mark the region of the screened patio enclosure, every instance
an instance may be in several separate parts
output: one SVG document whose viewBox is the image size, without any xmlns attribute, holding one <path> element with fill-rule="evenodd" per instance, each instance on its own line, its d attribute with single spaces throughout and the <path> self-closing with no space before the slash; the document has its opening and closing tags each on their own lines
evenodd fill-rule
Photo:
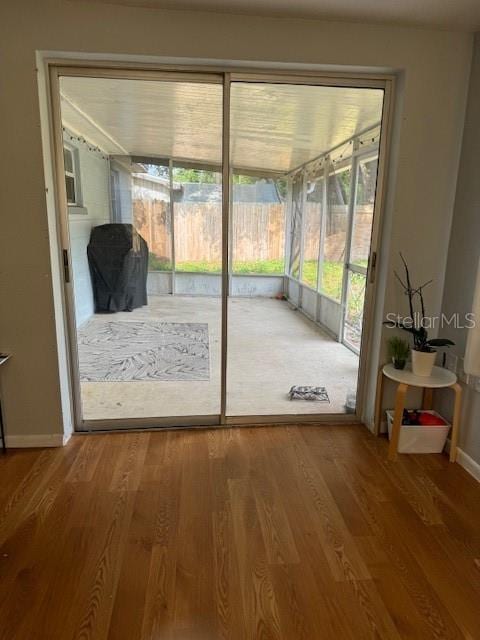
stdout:
<svg viewBox="0 0 480 640">
<path fill-rule="evenodd" d="M 347 396 L 355 395 L 376 187 L 383 100 L 382 89 L 240 81 L 230 84 L 230 145 L 228 247 L 228 294 L 232 305 L 229 322 L 239 313 L 238 334 L 229 326 L 230 415 L 343 412 Z M 191 82 L 162 82 L 101 77 L 61 77 L 60 89 L 69 226 L 74 282 L 75 321 L 78 333 L 97 316 L 85 300 L 89 295 L 85 250 L 92 227 L 108 222 L 131 224 L 148 245 L 147 306 L 157 320 L 187 308 L 198 319 L 208 316 L 211 363 L 221 332 L 219 307 L 212 301 L 222 297 L 222 202 L 225 173 L 222 169 L 222 85 Z M 131 411 L 122 403 L 120 414 L 105 398 L 105 390 L 98 381 L 82 382 L 84 412 L 90 420 L 139 416 L 140 406 Z M 338 370 L 329 404 L 288 402 L 289 384 L 325 386 L 337 364 Z M 258 341 L 271 340 L 272 356 L 269 364 L 268 347 L 256 366 L 263 367 L 247 394 L 248 378 L 232 373 L 256 361 L 244 353 L 258 349 Z M 275 378 L 279 365 L 285 380 L 260 407 L 253 397 L 260 385 L 266 398 L 266 380 Z M 309 354 L 317 335 L 325 354 L 324 372 L 309 366 Z M 216 404 L 206 403 L 204 412 L 188 408 L 187 414 L 219 413 Z M 291 345 L 284 350 L 274 327 L 277 316 L 282 318 L 282 341 Z M 162 408 L 149 409 L 145 415 L 170 415 L 164 401 Z M 271 333 L 255 334 L 255 322 L 271 326 Z M 234 387 L 243 388 L 243 400 L 236 402 Z M 211 372 L 209 384 L 220 385 L 219 376 Z M 250 315 L 256 319 L 252 326 L 239 324 Z M 191 396 L 200 401 L 202 382 Z M 293 319 L 295 311 L 305 319 L 300 326 Z M 129 396 L 125 381 L 117 393 Z M 145 310 L 132 312 L 145 321 Z M 100 206 L 102 198 L 108 200 L 108 210 Z M 303 344 L 295 343 L 300 332 L 304 338 Z M 311 358 L 322 359 L 321 349 Z"/>
<path fill-rule="evenodd" d="M 357 353 L 360 346 L 366 273 L 369 255 L 377 172 L 380 128 L 378 124 L 291 172 L 278 175 L 265 172 L 232 172 L 229 278 L 229 296 L 285 296 L 294 305 Z M 157 295 L 221 295 L 221 205 L 222 195 L 221 174 L 207 166 L 185 167 L 176 162 L 162 164 L 155 158 L 144 165 L 148 173 L 133 173 L 133 222 L 150 247 L 148 291 Z M 163 201 L 159 199 L 157 174 L 161 174 L 168 188 Z"/>
</svg>

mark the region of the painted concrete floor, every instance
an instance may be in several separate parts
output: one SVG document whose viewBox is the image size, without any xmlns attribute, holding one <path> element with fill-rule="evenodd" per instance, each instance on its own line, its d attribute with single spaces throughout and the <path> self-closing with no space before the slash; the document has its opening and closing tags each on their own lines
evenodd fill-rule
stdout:
<svg viewBox="0 0 480 640">
<path fill-rule="evenodd" d="M 227 415 L 249 415 L 333 413 L 344 413 L 347 393 L 355 392 L 357 381 L 358 359 L 351 351 L 331 338 L 285 301 L 261 298 L 230 298 L 229 305 Z M 220 410 L 220 299 L 211 297 L 163 296 L 150 296 L 148 306 L 134 311 L 115 314 L 115 320 L 135 321 L 150 320 L 169 322 L 208 322 L 210 346 L 210 381 L 181 381 L 81 382 L 83 414 L 86 420 L 203 415 L 218 414 Z M 291 401 L 286 397 L 292 385 L 326 386 L 331 403 Z M 98 315 L 89 321 L 99 324 L 113 320 L 113 315 Z"/>
</svg>

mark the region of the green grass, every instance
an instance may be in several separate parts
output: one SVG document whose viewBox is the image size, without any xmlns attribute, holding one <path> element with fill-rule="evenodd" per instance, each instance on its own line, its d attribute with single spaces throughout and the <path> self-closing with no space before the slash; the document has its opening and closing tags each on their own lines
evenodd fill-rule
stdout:
<svg viewBox="0 0 480 640">
<path fill-rule="evenodd" d="M 365 276 L 355 273 L 350 273 L 349 284 L 349 289 L 347 297 L 347 321 L 353 325 L 360 325 L 362 320 L 364 304 Z M 321 292 L 339 302 L 340 302 L 343 282 L 343 263 L 324 262 L 320 286 Z M 303 282 L 315 289 L 317 282 L 317 260 L 304 261 L 302 277 Z M 367 261 L 364 261 L 363 266 L 367 267 Z"/>
<path fill-rule="evenodd" d="M 343 273 L 343 263 L 324 262 L 321 276 L 320 289 L 326 295 L 338 301 L 340 300 L 342 287 Z M 316 260 L 306 260 L 303 265 L 302 279 L 305 284 L 315 289 L 317 284 L 317 274 L 318 264 Z"/>
<path fill-rule="evenodd" d="M 259 274 L 284 275 L 284 260 L 264 260 L 261 261 L 233 262 L 233 272 L 239 274 Z M 176 263 L 176 271 L 182 272 L 205 273 L 221 273 L 221 262 L 217 261 L 208 262 L 206 261 L 184 261 Z M 171 271 L 171 263 L 167 260 L 157 257 L 154 253 L 149 253 L 149 271 Z"/>
<path fill-rule="evenodd" d="M 155 253 L 150 252 L 148 262 L 148 271 L 170 271 L 172 267 L 171 262 L 167 259 L 161 258 L 154 254 Z"/>
<path fill-rule="evenodd" d="M 221 262 L 216 261 L 212 262 L 200 261 L 196 262 L 190 261 L 183 262 L 176 262 L 176 271 L 181 272 L 208 273 L 221 273 L 222 267 Z"/>
<path fill-rule="evenodd" d="M 343 278 L 343 263 L 329 262 L 324 262 L 321 283 L 321 292 L 335 300 L 340 301 Z M 233 273 L 259 275 L 265 274 L 276 275 L 284 275 L 284 260 L 258 260 L 260 261 L 233 262 Z M 350 289 L 348 297 L 348 313 L 352 318 L 361 318 L 363 311 L 363 292 L 365 285 L 365 277 L 359 274 L 352 273 L 350 277 Z M 204 261 L 184 261 L 176 264 L 176 271 L 181 272 L 206 273 L 221 273 L 221 263 L 217 261 L 210 262 Z M 306 260 L 303 265 L 303 282 L 315 289 L 317 282 L 317 269 L 318 265 L 316 260 Z M 149 271 L 171 271 L 171 263 L 167 260 L 150 253 L 149 258 Z"/>
<path fill-rule="evenodd" d="M 233 261 L 233 272 L 239 274 L 260 274 L 283 275 L 285 271 L 285 265 L 284 260 L 265 260 L 261 261 L 251 261 L 245 262 Z"/>
<path fill-rule="evenodd" d="M 263 261 L 233 262 L 233 273 L 238 274 L 259 274 L 284 275 L 284 260 L 265 260 Z M 184 272 L 207 273 L 221 273 L 221 262 L 199 262 L 180 262 L 176 264 L 176 270 Z"/>
<path fill-rule="evenodd" d="M 349 290 L 347 298 L 348 304 L 348 314 L 350 322 L 360 321 L 363 315 L 364 303 L 364 297 L 366 281 L 366 277 L 357 273 L 350 273 Z"/>
<path fill-rule="evenodd" d="M 316 260 L 305 260 L 303 266 L 302 281 L 309 286 L 315 289 L 317 285 L 317 281 L 318 263 Z"/>
</svg>

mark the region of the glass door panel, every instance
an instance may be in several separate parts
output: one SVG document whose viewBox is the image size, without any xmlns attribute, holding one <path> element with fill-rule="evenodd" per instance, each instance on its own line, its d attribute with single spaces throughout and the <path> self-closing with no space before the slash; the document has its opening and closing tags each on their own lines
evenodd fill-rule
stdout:
<svg viewBox="0 0 480 640">
<path fill-rule="evenodd" d="M 247 416 L 274 416 L 341 413 L 351 409 L 348 399 L 355 396 L 358 374 L 359 357 L 343 338 L 345 295 L 350 305 L 348 338 L 355 343 L 355 330 L 359 332 L 358 306 L 362 307 L 361 286 L 354 277 L 346 277 L 347 254 L 351 231 L 353 188 L 353 149 L 362 144 L 355 132 L 365 132 L 378 125 L 382 114 L 383 92 L 375 89 L 237 80 L 230 84 L 230 158 L 232 178 L 229 226 L 230 256 L 228 312 L 226 416 L 234 421 L 247 421 Z"/>
<path fill-rule="evenodd" d="M 79 427 L 125 427 L 136 425 L 215 423 L 220 415 L 222 231 L 222 128 L 223 88 L 214 75 L 212 81 L 198 82 L 191 76 L 161 74 L 151 79 L 64 76 L 60 78 L 60 95 L 63 136 L 68 238 L 72 281 L 67 287 L 72 306 L 72 324 Z"/>
</svg>

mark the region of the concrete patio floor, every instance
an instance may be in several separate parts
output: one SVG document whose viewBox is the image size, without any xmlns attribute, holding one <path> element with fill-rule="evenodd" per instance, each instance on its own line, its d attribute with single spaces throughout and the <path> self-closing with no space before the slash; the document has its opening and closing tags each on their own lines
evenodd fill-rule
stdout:
<svg viewBox="0 0 480 640">
<path fill-rule="evenodd" d="M 262 298 L 230 298 L 229 302 L 228 375 L 227 414 L 233 416 L 283 414 L 344 413 L 347 393 L 355 392 L 357 381 L 358 357 L 341 344 L 333 340 L 314 324 L 284 301 Z M 171 381 L 81 382 L 83 417 L 87 420 L 203 415 L 218 414 L 220 410 L 220 320 L 221 302 L 218 297 L 150 296 L 148 306 L 129 313 L 125 312 L 109 315 L 97 315 L 88 322 L 99 324 L 113 320 L 128 321 L 153 320 L 163 322 L 193 322 L 208 323 L 210 350 L 210 381 Z M 290 401 L 287 396 L 291 385 L 306 385 L 325 386 L 330 398 L 330 403 Z"/>
</svg>

